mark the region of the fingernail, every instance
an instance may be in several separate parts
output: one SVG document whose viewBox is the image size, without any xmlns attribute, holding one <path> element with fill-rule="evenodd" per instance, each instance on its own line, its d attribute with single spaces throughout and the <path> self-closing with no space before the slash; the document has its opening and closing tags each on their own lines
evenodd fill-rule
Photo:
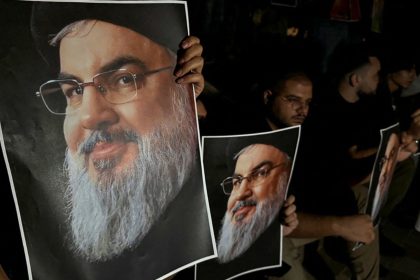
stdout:
<svg viewBox="0 0 420 280">
<path fill-rule="evenodd" d="M 185 41 L 184 41 L 181 46 L 182 46 L 183 49 L 185 49 L 189 47 L 189 43 Z"/>
</svg>

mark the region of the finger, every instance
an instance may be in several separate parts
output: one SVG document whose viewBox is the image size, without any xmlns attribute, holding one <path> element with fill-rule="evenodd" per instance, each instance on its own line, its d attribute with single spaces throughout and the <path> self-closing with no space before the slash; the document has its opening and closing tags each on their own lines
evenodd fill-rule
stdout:
<svg viewBox="0 0 420 280">
<path fill-rule="evenodd" d="M 200 39 L 198 37 L 192 36 L 188 36 L 181 42 L 180 46 L 182 49 L 186 49 L 193 45 L 198 44 L 200 43 Z"/>
<path fill-rule="evenodd" d="M 412 118 L 420 117 L 420 109 L 418 109 L 412 114 L 411 115 Z"/>
<path fill-rule="evenodd" d="M 200 74 L 189 74 L 185 76 L 176 80 L 177 83 L 180 84 L 193 84 L 194 86 L 195 95 L 197 98 L 199 94 L 200 95 L 204 89 L 204 77 Z"/>
<path fill-rule="evenodd" d="M 203 75 L 194 73 L 191 73 L 189 74 L 175 80 L 179 84 L 189 84 L 191 83 L 197 86 L 204 87 L 204 79 Z"/>
<path fill-rule="evenodd" d="M 285 202 L 284 205 L 286 207 L 294 203 L 295 201 L 295 197 L 294 195 L 290 195 Z"/>
<path fill-rule="evenodd" d="M 297 220 L 298 222 L 298 218 L 296 213 L 295 213 L 291 214 L 292 215 L 286 217 L 283 219 L 284 223 L 284 224 L 289 225 L 296 222 Z"/>
<path fill-rule="evenodd" d="M 197 73 L 201 73 L 204 65 L 204 59 L 201 57 L 194 57 L 194 58 L 190 60 L 183 64 L 179 65 L 179 68 L 176 70 L 175 75 L 176 77 L 180 77 L 191 72 Z"/>
<path fill-rule="evenodd" d="M 284 213 L 284 214 L 286 217 L 296 212 L 296 206 L 293 204 L 285 208 Z"/>
<path fill-rule="evenodd" d="M 185 50 L 178 53 L 178 63 L 181 64 L 195 57 L 201 57 L 202 55 L 203 49 L 202 45 L 198 44 L 199 45 L 194 45 Z"/>
</svg>

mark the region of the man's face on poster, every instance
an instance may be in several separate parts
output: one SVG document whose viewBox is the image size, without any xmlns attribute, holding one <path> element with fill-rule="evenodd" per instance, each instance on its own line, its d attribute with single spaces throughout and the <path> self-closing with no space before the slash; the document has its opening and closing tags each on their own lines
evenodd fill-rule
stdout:
<svg viewBox="0 0 420 280">
<path fill-rule="evenodd" d="M 143 36 L 126 28 L 99 21 L 90 23 L 94 26 L 87 26 L 82 30 L 89 33 L 85 36 L 67 36 L 61 41 L 60 48 L 61 76 L 75 77 L 80 81 L 90 81 L 96 74 L 116 69 L 126 69 L 130 72 L 136 74 L 142 73 L 147 69 L 156 69 L 170 66 L 174 63 L 165 49 Z M 68 107 L 64 125 L 64 134 L 70 153 L 76 154 L 81 145 L 93 131 L 108 131 L 129 130 L 141 135 L 149 133 L 172 113 L 171 99 L 164 96 L 172 82 L 171 71 L 163 71 L 154 75 L 149 76 L 138 91 L 136 98 L 130 102 L 114 105 L 104 99 L 101 93 L 93 86 L 85 86 L 83 93 L 83 101 L 79 104 Z M 136 143 L 118 138 L 116 141 L 107 142 L 101 141 L 97 143 L 85 153 L 86 166 L 92 179 L 98 180 L 103 173 L 117 173 L 122 172 L 131 165 L 134 159 L 139 153 Z M 113 164 L 101 168 L 100 162 L 109 162 Z M 88 27 L 93 29 L 88 32 Z M 125 83 L 122 79 L 119 83 Z"/>
<path fill-rule="evenodd" d="M 227 209 L 220 232 L 218 248 L 219 262 L 224 263 L 232 260 L 247 250 L 252 244 L 267 228 L 276 216 L 283 202 L 287 186 L 290 169 L 290 160 L 286 154 L 273 146 L 262 144 L 255 144 L 245 148 L 238 154 L 234 173 L 229 182 L 231 182 L 230 193 L 227 205 Z"/>
<path fill-rule="evenodd" d="M 137 246 L 182 187 L 189 175 L 195 159 L 196 137 L 194 116 L 190 96 L 187 89 L 176 84 L 172 75 L 175 59 L 169 50 L 146 37 L 129 29 L 106 22 L 89 20 L 80 25 L 59 41 L 60 65 L 60 78 L 73 79 L 85 84 L 81 91 L 71 90 L 66 94 L 67 104 L 64 126 L 64 135 L 68 148 L 66 158 L 70 181 L 67 196 L 69 204 L 72 232 L 75 250 L 90 260 L 105 260 Z M 130 86 L 137 92 L 123 102 L 113 102 L 110 98 L 111 87 L 102 87 L 108 83 L 124 89 Z M 123 89 L 117 96 L 112 98 L 125 98 Z"/>
<path fill-rule="evenodd" d="M 381 161 L 381 169 L 378 186 L 380 192 L 382 197 L 384 192 L 389 186 L 396 163 L 398 155 L 399 145 L 399 139 L 397 134 L 392 133 L 388 141 L 385 153 Z"/>
</svg>

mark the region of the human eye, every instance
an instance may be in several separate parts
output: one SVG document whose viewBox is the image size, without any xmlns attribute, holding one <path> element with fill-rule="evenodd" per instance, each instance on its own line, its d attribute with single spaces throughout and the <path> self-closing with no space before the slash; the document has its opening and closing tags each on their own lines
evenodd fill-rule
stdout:
<svg viewBox="0 0 420 280">
<path fill-rule="evenodd" d="M 251 176 L 255 180 L 261 179 L 267 177 L 269 171 L 268 167 L 264 166 L 265 167 L 261 167 L 253 172 Z"/>
<path fill-rule="evenodd" d="M 67 106 L 72 107 L 74 107 L 80 105 L 82 98 L 83 91 L 82 87 L 75 83 L 61 83 L 60 87 L 62 92 L 66 98 L 67 102 Z"/>
<path fill-rule="evenodd" d="M 300 101 L 298 97 L 294 96 L 287 96 L 286 99 L 290 102 L 299 102 Z"/>
<path fill-rule="evenodd" d="M 61 82 L 60 85 L 62 91 L 66 98 L 71 99 L 76 97 L 82 95 L 83 91 L 81 87 L 75 83 L 63 82 Z"/>
<path fill-rule="evenodd" d="M 234 188 L 238 188 L 240 185 L 243 179 L 242 177 L 238 176 L 233 178 L 232 179 L 232 185 Z"/>
<path fill-rule="evenodd" d="M 105 75 L 97 77 L 97 79 L 96 83 L 99 84 L 104 85 L 104 87 L 112 91 L 124 89 L 128 89 L 131 90 L 135 88 L 136 84 L 135 79 L 135 75 L 124 69 L 121 69 L 108 73 Z"/>
<path fill-rule="evenodd" d="M 132 86 L 135 82 L 135 80 L 132 74 L 127 72 L 125 73 L 121 73 L 117 75 L 114 79 L 113 84 L 115 84 L 117 86 Z"/>
</svg>

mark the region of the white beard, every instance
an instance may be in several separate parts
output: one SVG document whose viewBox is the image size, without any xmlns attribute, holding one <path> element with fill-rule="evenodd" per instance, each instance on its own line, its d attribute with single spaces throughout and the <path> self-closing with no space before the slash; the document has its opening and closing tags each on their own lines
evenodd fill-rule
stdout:
<svg viewBox="0 0 420 280">
<path fill-rule="evenodd" d="M 131 131 L 124 131 L 125 134 L 133 135 L 138 146 L 138 156 L 124 171 L 116 173 L 113 169 L 115 162 L 106 162 L 96 165 L 98 179 L 92 179 L 85 165 L 85 155 L 80 153 L 73 155 L 67 150 L 66 155 L 66 162 L 69 178 L 69 184 L 66 195 L 73 240 L 72 247 L 78 254 L 90 261 L 104 261 L 121 254 L 125 249 L 134 249 L 146 235 L 165 210 L 170 202 L 175 198 L 188 178 L 194 166 L 197 141 L 194 112 L 189 103 L 188 92 L 182 86 L 178 86 L 171 93 L 173 97 L 173 116 L 170 116 L 152 132 L 145 135 L 137 135 Z"/>
<path fill-rule="evenodd" d="M 257 204 L 255 213 L 254 214 L 249 222 L 241 222 L 234 224 L 232 222 L 232 214 L 227 212 L 226 213 L 222 221 L 222 227 L 219 232 L 218 253 L 218 263 L 225 263 L 229 262 L 243 254 L 271 224 L 278 213 L 283 203 L 284 195 L 287 185 L 287 174 L 283 173 L 279 178 L 279 182 L 274 197 L 266 200 Z"/>
</svg>

